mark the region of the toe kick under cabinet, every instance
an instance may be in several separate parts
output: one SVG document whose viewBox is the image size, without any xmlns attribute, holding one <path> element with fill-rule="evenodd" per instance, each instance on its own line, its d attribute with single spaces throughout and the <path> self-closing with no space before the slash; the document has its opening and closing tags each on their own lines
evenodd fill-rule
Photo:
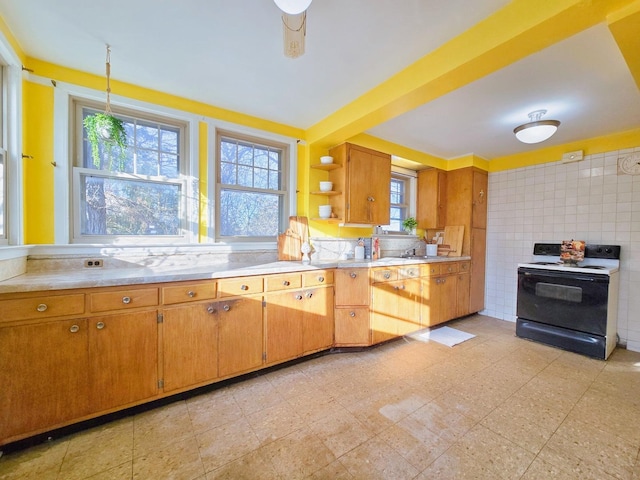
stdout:
<svg viewBox="0 0 640 480">
<path fill-rule="evenodd" d="M 0 294 L 0 446 L 9 443 L 85 420 L 209 384 L 332 347 L 334 342 L 333 270 L 316 270 L 283 275 L 263 275 L 171 283 Z"/>
</svg>

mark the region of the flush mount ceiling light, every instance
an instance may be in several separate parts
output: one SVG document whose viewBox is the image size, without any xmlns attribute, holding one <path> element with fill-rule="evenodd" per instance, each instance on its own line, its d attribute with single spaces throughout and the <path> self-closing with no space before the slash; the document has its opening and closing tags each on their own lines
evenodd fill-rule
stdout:
<svg viewBox="0 0 640 480">
<path fill-rule="evenodd" d="M 309 6 L 312 0 L 273 0 L 280 10 L 281 10 L 285 13 L 291 15 L 296 15 L 301 13 L 305 11 Z"/>
<path fill-rule="evenodd" d="M 519 126 L 514 129 L 514 133 L 517 139 L 524 143 L 531 144 L 543 142 L 552 136 L 557 131 L 560 121 L 554 120 L 541 120 L 542 116 L 546 114 L 548 111 L 543 109 L 534 111 L 528 114 L 530 122 Z"/>
</svg>

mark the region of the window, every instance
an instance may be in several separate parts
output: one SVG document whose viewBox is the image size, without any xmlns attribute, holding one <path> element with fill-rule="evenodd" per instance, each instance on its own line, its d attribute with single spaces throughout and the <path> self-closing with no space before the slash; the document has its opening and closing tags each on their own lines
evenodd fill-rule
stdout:
<svg viewBox="0 0 640 480">
<path fill-rule="evenodd" d="M 186 232 L 186 213 L 185 151 L 186 125 L 167 119 L 144 115 L 134 112 L 114 111 L 114 115 L 123 121 L 127 135 L 127 147 L 124 151 L 116 147 L 106 149 L 104 144 L 99 144 L 99 160 L 93 159 L 90 145 L 82 121 L 88 116 L 101 111 L 94 106 L 77 102 L 75 110 L 76 127 L 80 141 L 73 179 L 74 203 L 74 240 L 84 242 L 114 242 L 124 237 L 131 241 L 171 241 L 184 239 Z"/>
<path fill-rule="evenodd" d="M 385 231 L 393 232 L 404 233 L 402 222 L 407 218 L 414 215 L 415 209 L 415 193 L 417 173 L 414 171 L 399 167 L 393 165 L 392 169 L 390 189 L 390 224 L 382 227 Z"/>
<path fill-rule="evenodd" d="M 4 125 L 7 114 L 6 103 L 6 97 L 5 82 L 4 78 L 6 71 L 4 66 L 0 65 L 0 244 L 6 244 L 8 241 L 7 222 L 8 216 L 8 199 L 7 176 L 7 169 L 6 152 L 3 147 L 5 146 L 4 137 Z"/>
<path fill-rule="evenodd" d="M 226 240 L 274 240 L 279 232 L 284 231 L 285 226 L 284 219 L 288 211 L 287 168 L 288 145 L 222 132 L 217 132 L 217 169 L 216 196 L 218 200 L 216 206 L 216 238 Z"/>
</svg>

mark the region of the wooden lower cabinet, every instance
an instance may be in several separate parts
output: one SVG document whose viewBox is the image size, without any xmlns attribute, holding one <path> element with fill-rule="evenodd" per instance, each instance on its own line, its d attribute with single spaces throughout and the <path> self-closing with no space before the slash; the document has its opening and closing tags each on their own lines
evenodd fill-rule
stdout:
<svg viewBox="0 0 640 480">
<path fill-rule="evenodd" d="M 457 295 L 457 274 L 450 274 L 427 277 L 422 279 L 421 304 L 421 319 L 423 327 L 431 327 L 447 321 L 457 317 L 458 308 Z"/>
<path fill-rule="evenodd" d="M 73 319 L 19 326 L 0 327 L 0 444 L 11 441 L 13 437 L 41 431 L 84 416 L 89 412 L 88 395 L 89 388 L 87 367 L 89 361 L 87 319 Z"/>
<path fill-rule="evenodd" d="M 218 375 L 218 333 L 217 304 L 212 302 L 165 308 L 163 312 L 162 338 L 163 350 L 163 369 L 164 391 L 172 391 L 216 379 Z"/>
<path fill-rule="evenodd" d="M 406 279 L 372 284 L 371 319 L 371 338 L 373 344 L 382 342 L 398 336 L 412 332 L 420 328 L 420 279 Z"/>
<path fill-rule="evenodd" d="M 468 315 L 470 313 L 470 273 L 468 272 L 457 274 L 456 291 L 457 308 L 456 317 L 462 317 Z"/>
<path fill-rule="evenodd" d="M 333 345 L 334 337 L 333 302 L 333 288 L 328 286 L 319 288 L 277 293 L 271 293 L 265 296 L 266 302 L 265 319 L 266 329 L 266 360 L 268 364 L 276 363 L 296 358 L 304 354 L 329 348 Z"/>
<path fill-rule="evenodd" d="M 304 290 L 304 311 L 302 319 L 303 324 L 302 333 L 302 345 L 304 354 L 320 351 L 332 347 L 334 342 L 334 316 L 333 287 Z"/>
<path fill-rule="evenodd" d="M 370 346 L 371 336 L 370 330 L 369 307 L 344 307 L 342 308 L 336 308 L 334 312 L 335 316 L 335 345 L 343 347 L 348 346 Z"/>
<path fill-rule="evenodd" d="M 218 335 L 218 365 L 220 378 L 246 372 L 261 367 L 263 360 L 264 342 L 263 313 L 262 296 L 242 297 L 219 302 L 218 307 L 219 330 Z"/>
<path fill-rule="evenodd" d="M 158 395 L 158 314 L 156 309 L 151 311 L 131 312 L 88 319 L 89 345 L 89 405 L 91 412 L 98 412 L 138 402 Z"/>
</svg>

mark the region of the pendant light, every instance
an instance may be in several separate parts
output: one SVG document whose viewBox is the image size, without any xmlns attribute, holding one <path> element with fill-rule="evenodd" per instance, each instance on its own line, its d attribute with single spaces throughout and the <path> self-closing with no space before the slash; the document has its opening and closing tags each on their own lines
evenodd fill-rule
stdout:
<svg viewBox="0 0 640 480">
<path fill-rule="evenodd" d="M 305 11 L 310 5 L 312 0 L 274 0 L 275 4 L 277 5 L 280 10 L 289 15 L 297 15 Z"/>
<path fill-rule="evenodd" d="M 541 120 L 542 116 L 546 115 L 547 111 L 543 109 L 534 111 L 528 114 L 531 121 L 515 128 L 514 133 L 517 139 L 523 143 L 532 144 L 543 142 L 551 137 L 557 131 L 560 121 L 556 120 Z"/>
</svg>

